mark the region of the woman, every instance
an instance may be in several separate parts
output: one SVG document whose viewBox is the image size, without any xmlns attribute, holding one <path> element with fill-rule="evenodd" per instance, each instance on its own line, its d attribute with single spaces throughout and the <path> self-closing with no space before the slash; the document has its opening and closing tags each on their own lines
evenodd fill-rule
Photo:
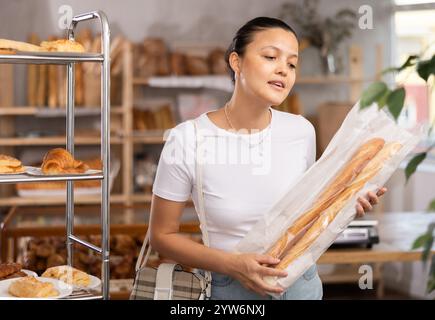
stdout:
<svg viewBox="0 0 435 320">
<path fill-rule="evenodd" d="M 203 192 L 210 247 L 199 244 L 179 234 L 180 219 L 187 199 L 191 196 L 198 209 L 198 199 L 194 191 L 196 178 L 193 159 L 195 151 L 195 130 L 191 122 L 182 123 L 172 130 L 161 156 L 154 184 L 151 208 L 151 245 L 164 256 L 183 264 L 212 272 L 212 299 L 271 299 L 265 292 L 280 293 L 282 299 L 322 299 L 322 287 L 315 264 L 285 292 L 279 287 L 272 286 L 263 281 L 264 276 L 286 277 L 286 272 L 265 266 L 276 264 L 280 261 L 266 255 L 234 252 L 234 248 L 251 228 L 286 192 L 292 183 L 306 171 L 315 161 L 315 134 L 313 126 L 301 116 L 274 110 L 271 106 L 280 105 L 289 94 L 294 84 L 298 59 L 298 39 L 292 28 L 278 19 L 260 17 L 247 22 L 237 33 L 227 51 L 226 60 L 235 86 L 231 99 L 222 108 L 203 114 L 196 119 L 201 135 L 205 137 L 202 145 L 206 155 L 203 167 Z M 356 206 L 357 214 L 362 215 L 378 202 L 378 197 L 387 190 L 383 188 L 376 194 L 369 192 L 366 199 L 361 198 Z"/>
</svg>

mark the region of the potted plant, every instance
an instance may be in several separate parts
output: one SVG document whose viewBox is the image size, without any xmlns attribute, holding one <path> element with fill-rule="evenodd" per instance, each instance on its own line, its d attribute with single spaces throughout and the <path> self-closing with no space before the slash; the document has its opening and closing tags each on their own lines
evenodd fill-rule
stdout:
<svg viewBox="0 0 435 320">
<path fill-rule="evenodd" d="M 343 40 L 351 36 L 352 32 L 356 25 L 356 13 L 349 9 L 344 9 L 340 10 L 332 17 L 321 17 L 318 13 L 318 0 L 304 0 L 302 5 L 295 3 L 287 3 L 282 5 L 281 10 L 280 18 L 286 21 L 290 21 L 298 26 L 298 33 L 304 38 L 308 40 L 310 44 L 318 49 L 322 64 L 324 75 L 336 74 L 338 70 L 337 65 L 337 51 L 340 44 Z"/>
</svg>

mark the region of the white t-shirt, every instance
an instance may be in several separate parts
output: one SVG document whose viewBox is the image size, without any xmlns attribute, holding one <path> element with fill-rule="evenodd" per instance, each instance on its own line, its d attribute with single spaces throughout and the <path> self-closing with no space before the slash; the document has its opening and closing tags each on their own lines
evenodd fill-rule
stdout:
<svg viewBox="0 0 435 320">
<path fill-rule="evenodd" d="M 267 214 L 286 192 L 289 188 L 315 161 L 315 131 L 311 123 L 302 116 L 279 111 L 272 109 L 272 119 L 269 127 L 258 132 L 249 134 L 224 130 L 216 126 L 205 113 L 196 118 L 203 141 L 201 147 L 204 153 L 202 167 L 204 202 L 210 246 L 227 251 L 233 251 L 236 245 L 262 216 Z M 194 124 L 190 121 L 181 123 L 171 130 L 161 154 L 152 192 L 159 197 L 174 201 L 187 201 L 191 195 L 196 209 L 198 202 L 196 190 L 195 153 L 196 145 Z"/>
</svg>

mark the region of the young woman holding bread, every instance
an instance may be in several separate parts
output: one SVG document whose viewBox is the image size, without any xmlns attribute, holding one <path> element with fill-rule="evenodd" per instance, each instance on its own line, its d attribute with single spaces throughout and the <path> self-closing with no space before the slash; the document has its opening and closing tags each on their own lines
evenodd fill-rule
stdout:
<svg viewBox="0 0 435 320">
<path fill-rule="evenodd" d="M 198 209 L 195 166 L 193 161 L 197 134 L 191 121 L 183 122 L 172 129 L 161 155 L 153 188 L 150 229 L 152 247 L 165 256 L 182 264 L 212 272 L 212 299 L 272 299 L 265 292 L 282 293 L 281 299 L 321 299 L 323 293 L 315 264 L 284 293 L 282 288 L 269 285 L 262 279 L 267 276 L 285 277 L 287 272 L 272 267 L 280 261 L 267 255 L 234 252 L 235 246 L 261 217 L 269 212 L 274 204 L 281 198 L 291 184 L 303 174 L 315 161 L 315 132 L 313 126 L 302 116 L 278 111 L 270 107 L 282 103 L 294 85 L 298 60 L 298 39 L 292 28 L 278 19 L 260 17 L 249 21 L 239 29 L 227 51 L 226 60 L 235 86 L 231 99 L 221 108 L 201 115 L 195 120 L 203 138 L 202 148 L 207 156 L 202 166 L 202 183 L 207 229 L 210 243 L 210 247 L 199 244 L 179 233 L 180 222 L 185 203 L 190 196 Z M 377 193 L 369 192 L 366 199 L 360 198 L 355 210 L 359 216 L 372 209 L 386 189 L 382 188 Z M 249 161 L 234 157 L 235 153 L 251 155 Z"/>
</svg>

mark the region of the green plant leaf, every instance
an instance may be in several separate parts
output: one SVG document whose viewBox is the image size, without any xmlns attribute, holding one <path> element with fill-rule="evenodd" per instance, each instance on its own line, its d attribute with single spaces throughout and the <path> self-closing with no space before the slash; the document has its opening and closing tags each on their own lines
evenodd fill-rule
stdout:
<svg viewBox="0 0 435 320">
<path fill-rule="evenodd" d="M 420 61 L 417 65 L 417 71 L 420 77 L 427 81 L 429 77 L 431 74 L 435 74 L 435 55 L 433 55 L 431 59 L 425 60 Z"/>
<path fill-rule="evenodd" d="M 381 98 L 385 93 L 388 89 L 387 85 L 382 81 L 377 81 L 379 82 L 372 83 L 362 94 L 361 100 L 360 103 L 360 107 L 361 109 L 365 108 L 369 106 L 374 102 Z"/>
<path fill-rule="evenodd" d="M 396 120 L 399 116 L 403 108 L 406 93 L 404 88 L 402 87 L 403 88 L 398 88 L 391 92 L 387 98 L 387 102 L 388 108 L 391 113 Z"/>
<path fill-rule="evenodd" d="M 431 261 L 431 265 L 430 270 L 429 277 L 427 285 L 427 293 L 431 294 L 430 293 L 435 290 L 435 255 L 433 255 Z"/>
<path fill-rule="evenodd" d="M 415 65 L 419 57 L 416 55 L 410 55 L 404 63 L 399 67 L 391 67 L 386 69 L 382 71 L 382 74 L 385 74 L 391 72 L 399 72 L 403 70 L 408 67 Z"/>
<path fill-rule="evenodd" d="M 434 240 L 433 235 L 430 235 L 425 243 L 423 248 L 422 259 L 423 262 L 426 262 L 430 256 L 430 255 Z"/>
<path fill-rule="evenodd" d="M 427 153 L 425 152 L 421 153 L 419 153 L 412 158 L 407 165 L 405 171 L 406 179 L 406 183 L 407 183 L 409 179 L 416 170 L 418 166 L 426 157 Z"/>
<path fill-rule="evenodd" d="M 378 105 L 379 109 L 383 108 L 386 105 L 387 101 L 388 98 L 392 91 L 388 89 L 387 90 L 382 97 L 378 99 Z"/>
<path fill-rule="evenodd" d="M 430 240 L 430 235 L 426 233 L 425 233 L 421 235 L 414 241 L 414 242 L 411 249 L 414 250 L 420 248 L 424 246 L 426 242 Z"/>
<path fill-rule="evenodd" d="M 433 199 L 430 203 L 427 210 L 429 212 L 431 212 L 435 211 L 435 199 Z"/>
</svg>

